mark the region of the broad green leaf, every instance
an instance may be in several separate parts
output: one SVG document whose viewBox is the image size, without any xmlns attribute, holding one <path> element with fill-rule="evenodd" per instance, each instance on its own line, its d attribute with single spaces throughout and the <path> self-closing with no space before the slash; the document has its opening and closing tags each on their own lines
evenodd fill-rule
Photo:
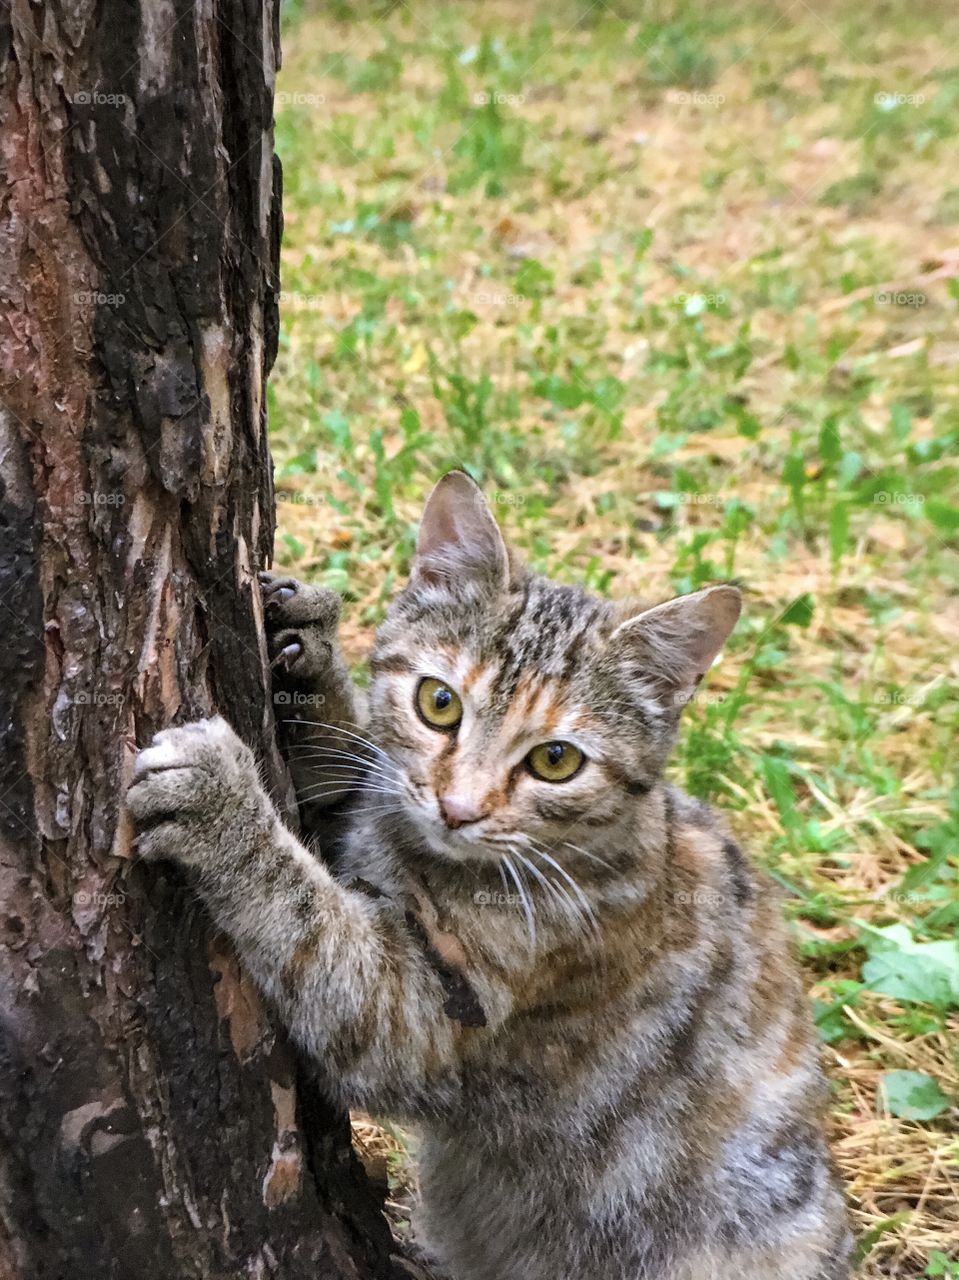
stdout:
<svg viewBox="0 0 959 1280">
<path fill-rule="evenodd" d="M 959 942 L 952 940 L 916 942 L 906 924 L 896 924 L 883 928 L 876 928 L 859 921 L 869 957 L 862 970 L 863 977 L 871 989 L 899 1000 L 929 1003 L 941 1010 L 959 1006 Z"/>
<path fill-rule="evenodd" d="M 886 1107 L 892 1115 L 902 1119 L 923 1121 L 933 1119 L 949 1107 L 949 1100 L 935 1079 L 925 1073 L 907 1070 L 896 1070 L 883 1073 L 880 1086 L 882 1098 Z"/>
</svg>

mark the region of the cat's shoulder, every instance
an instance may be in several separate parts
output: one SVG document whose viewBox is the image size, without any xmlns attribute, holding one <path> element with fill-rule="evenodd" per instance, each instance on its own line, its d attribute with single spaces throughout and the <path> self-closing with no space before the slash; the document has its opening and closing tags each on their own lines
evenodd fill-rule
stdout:
<svg viewBox="0 0 959 1280">
<path fill-rule="evenodd" d="M 724 815 L 701 799 L 691 796 L 677 787 L 668 786 L 667 793 L 672 829 L 670 835 L 676 857 L 700 868 L 704 879 L 727 886 L 732 902 L 736 907 L 745 908 L 759 900 L 777 896 L 771 880 L 761 871 L 733 833 Z"/>
</svg>

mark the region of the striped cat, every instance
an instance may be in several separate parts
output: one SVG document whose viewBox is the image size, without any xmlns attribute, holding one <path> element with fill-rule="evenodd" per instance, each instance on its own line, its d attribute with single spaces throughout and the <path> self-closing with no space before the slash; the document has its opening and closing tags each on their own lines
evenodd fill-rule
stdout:
<svg viewBox="0 0 959 1280">
<path fill-rule="evenodd" d="M 145 857 L 172 857 L 195 869 L 197 888 L 298 1041 L 320 1064 L 331 1092 L 346 1104 L 413 1123 L 419 1129 L 425 1237 L 454 1280 L 841 1280 L 849 1276 L 850 1234 L 820 1124 L 825 1089 L 801 981 L 776 899 L 711 810 L 662 781 L 680 712 L 731 632 L 741 610 L 738 591 L 721 585 L 653 607 L 623 607 L 529 574 L 509 555 L 481 492 L 456 471 L 437 484 L 424 513 L 411 581 L 389 610 L 372 650 L 368 714 L 358 707 L 334 638 L 339 605 L 329 592 L 265 574 L 263 592 L 278 681 L 293 722 L 283 726 L 287 752 L 309 824 L 337 854 L 333 873 L 283 827 L 257 777 L 253 756 L 220 718 L 163 731 L 138 758 L 129 801 Z"/>
</svg>

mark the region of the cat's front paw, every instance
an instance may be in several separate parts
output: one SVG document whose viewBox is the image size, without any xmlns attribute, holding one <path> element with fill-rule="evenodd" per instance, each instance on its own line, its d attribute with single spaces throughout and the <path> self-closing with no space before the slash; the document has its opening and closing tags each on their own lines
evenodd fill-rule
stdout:
<svg viewBox="0 0 959 1280">
<path fill-rule="evenodd" d="M 276 678 L 281 683 L 314 684 L 321 681 L 330 669 L 336 650 L 336 632 L 342 606 L 341 598 L 332 590 L 300 582 L 293 577 L 280 576 L 264 571 L 259 574 L 270 658 Z"/>
<path fill-rule="evenodd" d="M 137 757 L 126 803 L 138 830 L 137 852 L 148 859 L 174 859 L 190 865 L 202 865 L 214 859 L 234 857 L 262 822 L 265 799 L 251 751 L 220 716 L 161 731 Z"/>
</svg>

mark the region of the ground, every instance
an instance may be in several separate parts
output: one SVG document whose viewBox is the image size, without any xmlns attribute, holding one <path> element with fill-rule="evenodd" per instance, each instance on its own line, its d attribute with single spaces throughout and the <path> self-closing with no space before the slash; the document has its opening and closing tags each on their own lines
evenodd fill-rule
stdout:
<svg viewBox="0 0 959 1280">
<path fill-rule="evenodd" d="M 270 396 L 279 495 L 279 562 L 346 594 L 346 642 L 355 660 L 409 562 L 423 496 L 444 468 L 465 465 L 484 486 L 508 536 L 542 572 L 612 595 L 660 598 L 729 577 L 744 586 L 746 616 L 688 716 L 674 777 L 725 810 L 739 835 L 783 887 L 803 958 L 832 1083 L 831 1131 L 860 1236 L 861 1277 L 959 1276 L 957 786 L 950 759 L 956 734 L 959 342 L 959 12 L 951 4 L 606 4 L 476 5 L 288 6 L 276 136 L 286 175 L 281 349 Z"/>
</svg>

